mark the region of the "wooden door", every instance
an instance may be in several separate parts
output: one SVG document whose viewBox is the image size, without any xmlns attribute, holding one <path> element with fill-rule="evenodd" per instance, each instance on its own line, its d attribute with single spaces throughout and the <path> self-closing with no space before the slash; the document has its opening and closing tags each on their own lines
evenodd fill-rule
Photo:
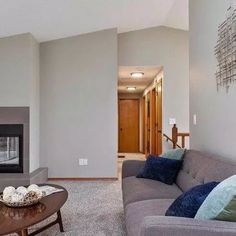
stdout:
<svg viewBox="0 0 236 236">
<path fill-rule="evenodd" d="M 146 107 L 145 114 L 145 132 L 144 130 L 145 136 L 145 154 L 147 155 L 151 154 L 156 155 L 160 155 L 162 152 L 162 81 L 159 81 L 155 87 L 155 88 L 150 91 L 149 92 L 144 98 L 145 98 L 146 104 L 145 109 Z"/>
<path fill-rule="evenodd" d="M 157 90 L 156 103 L 157 107 L 156 111 L 157 123 L 156 129 L 157 129 L 156 135 L 157 149 L 156 154 L 158 155 L 162 154 L 162 139 L 163 135 L 162 130 L 162 80 L 160 80 L 157 84 L 156 88 Z"/>
<path fill-rule="evenodd" d="M 119 102 L 119 152 L 126 153 L 135 153 L 139 152 L 139 100 L 137 99 L 120 99 Z"/>
</svg>

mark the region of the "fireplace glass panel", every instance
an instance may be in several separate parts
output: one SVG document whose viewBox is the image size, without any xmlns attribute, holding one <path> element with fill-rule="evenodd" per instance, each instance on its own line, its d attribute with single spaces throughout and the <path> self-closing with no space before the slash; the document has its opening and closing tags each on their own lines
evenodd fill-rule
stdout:
<svg viewBox="0 0 236 236">
<path fill-rule="evenodd" d="M 19 151 L 19 137 L 15 136 L 17 137 L 0 137 L 0 165 L 19 165 L 20 156 Z"/>
</svg>

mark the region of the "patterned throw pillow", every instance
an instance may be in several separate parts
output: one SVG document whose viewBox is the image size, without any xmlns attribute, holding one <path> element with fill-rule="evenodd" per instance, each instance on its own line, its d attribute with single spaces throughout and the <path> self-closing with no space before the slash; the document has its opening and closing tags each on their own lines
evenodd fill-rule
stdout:
<svg viewBox="0 0 236 236">
<path fill-rule="evenodd" d="M 141 169 L 140 173 L 135 177 L 140 178 L 144 178 L 161 181 L 162 182 L 171 185 L 175 182 L 178 173 L 182 165 L 182 161 L 178 160 L 173 160 L 161 157 L 158 157 L 150 155 L 147 159 L 145 163 L 145 166 Z"/>
<path fill-rule="evenodd" d="M 178 197 L 172 204 L 166 212 L 165 216 L 172 216 L 181 217 L 194 218 L 198 210 L 208 195 L 219 183 L 217 182 L 212 182 L 196 186 L 192 188 Z"/>
<path fill-rule="evenodd" d="M 162 154 L 161 156 L 165 158 L 176 160 L 182 160 L 185 152 L 187 150 L 183 149 L 172 149 L 174 150 L 169 150 Z"/>
<path fill-rule="evenodd" d="M 218 185 L 212 191 L 207 197 L 199 209 L 195 217 L 197 219 L 213 219 L 227 221 L 236 221 L 236 175 L 235 175 L 228 178 L 223 181 Z"/>
</svg>

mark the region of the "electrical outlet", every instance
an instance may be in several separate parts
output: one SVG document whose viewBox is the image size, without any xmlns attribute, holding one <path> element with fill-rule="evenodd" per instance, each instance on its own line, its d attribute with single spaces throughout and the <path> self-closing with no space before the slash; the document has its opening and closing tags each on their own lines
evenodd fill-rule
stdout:
<svg viewBox="0 0 236 236">
<path fill-rule="evenodd" d="M 79 159 L 79 165 L 81 166 L 88 165 L 88 159 Z"/>
<path fill-rule="evenodd" d="M 88 165 L 88 159 L 84 159 L 84 165 Z"/>
<path fill-rule="evenodd" d="M 84 159 L 79 159 L 79 165 L 82 165 L 80 166 L 84 165 Z"/>
</svg>

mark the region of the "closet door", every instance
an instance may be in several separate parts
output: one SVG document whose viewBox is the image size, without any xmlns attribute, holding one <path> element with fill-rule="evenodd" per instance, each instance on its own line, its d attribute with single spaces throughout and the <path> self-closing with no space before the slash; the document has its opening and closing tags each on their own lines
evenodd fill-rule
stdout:
<svg viewBox="0 0 236 236">
<path fill-rule="evenodd" d="M 137 99 L 120 99 L 119 102 L 119 152 L 122 153 L 138 153 L 139 151 L 139 100 Z"/>
</svg>

